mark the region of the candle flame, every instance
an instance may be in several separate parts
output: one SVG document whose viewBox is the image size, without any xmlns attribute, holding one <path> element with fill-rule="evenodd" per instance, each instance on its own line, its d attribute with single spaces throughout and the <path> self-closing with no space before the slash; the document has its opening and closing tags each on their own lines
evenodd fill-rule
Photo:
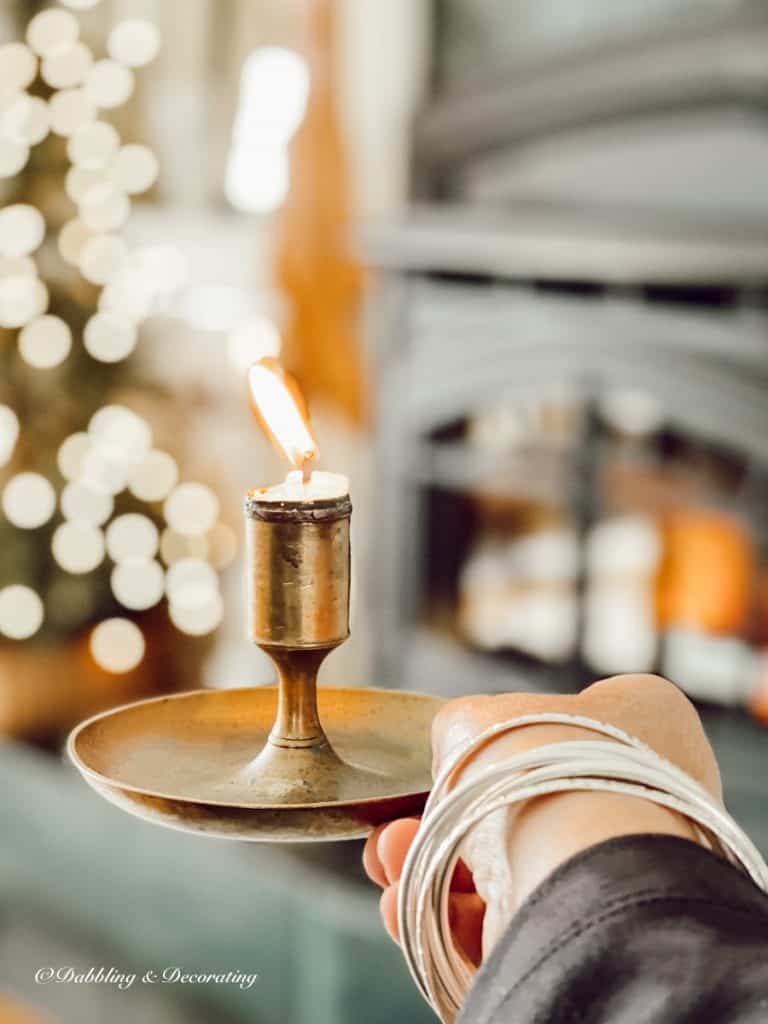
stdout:
<svg viewBox="0 0 768 1024">
<path fill-rule="evenodd" d="M 249 369 L 249 384 L 252 400 L 263 429 L 275 447 L 283 453 L 291 464 L 300 469 L 305 482 L 309 479 L 312 462 L 318 457 L 319 449 L 310 428 L 308 410 L 295 380 L 285 372 L 277 360 L 272 357 L 265 357 Z"/>
</svg>

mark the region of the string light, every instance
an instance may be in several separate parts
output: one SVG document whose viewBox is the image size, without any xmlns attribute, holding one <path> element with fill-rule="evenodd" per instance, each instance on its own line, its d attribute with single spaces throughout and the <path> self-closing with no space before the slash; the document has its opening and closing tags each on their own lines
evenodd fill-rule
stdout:
<svg viewBox="0 0 768 1024">
<path fill-rule="evenodd" d="M 130 196 L 148 191 L 158 178 L 158 159 L 147 146 L 121 143 L 117 130 L 96 115 L 121 105 L 134 93 L 134 68 L 148 64 L 160 49 L 160 35 L 155 25 L 139 17 L 120 22 L 109 34 L 106 59 L 97 60 L 80 36 L 78 20 L 68 10 L 50 9 L 38 13 L 27 26 L 27 43 L 0 45 L 0 178 L 14 176 L 27 164 L 30 149 L 53 131 L 64 139 L 71 166 L 66 175 L 65 192 L 77 207 L 77 215 L 63 226 L 56 241 L 60 257 L 101 289 L 96 311 L 82 332 L 86 352 L 101 362 L 114 362 L 129 356 L 137 343 L 139 322 L 147 315 L 156 296 L 177 292 L 187 279 L 186 259 L 176 246 L 154 244 L 130 254 L 123 239 L 113 233 L 123 226 L 131 211 Z M 113 594 L 122 605 L 136 611 L 151 607 L 167 592 L 171 617 L 179 629 L 196 636 L 212 631 L 220 623 L 223 609 L 216 571 L 203 560 L 210 547 L 212 559 L 221 567 L 233 559 L 238 543 L 232 529 L 216 522 L 219 509 L 217 495 L 200 483 L 178 484 L 179 470 L 171 454 L 153 448 L 150 425 L 126 406 L 108 405 L 95 412 L 86 430 L 73 433 L 59 445 L 55 461 L 65 482 L 59 501 L 64 521 L 54 531 L 51 544 L 54 561 L 75 578 L 98 568 L 107 553 L 115 564 L 110 575 Z M 17 341 L 22 359 L 38 369 L 54 368 L 66 359 L 73 345 L 70 327 L 59 317 L 47 314 L 48 292 L 30 255 L 43 243 L 46 225 L 40 212 L 29 204 L 16 204 L 0 209 L 0 326 L 22 328 Z M 1 493 L 3 512 L 14 525 L 31 530 L 48 521 L 55 512 L 56 494 L 49 481 L 34 472 L 14 475 Z M 144 657 L 145 641 L 140 629 L 126 618 L 113 618 L 92 630 L 89 649 L 97 663 L 110 672 L 131 671 Z M 9 587 L 0 593 L 0 633 L 21 638 L 32 635 L 43 623 L 43 601 L 28 587 Z M 128 487 L 138 500 L 163 502 L 168 524 L 160 540 L 157 526 L 146 516 L 130 513 L 109 521 L 114 512 L 114 496 Z M 64 594 L 68 587 L 89 594 L 77 580 L 64 579 L 49 588 L 57 622 L 76 622 L 90 611 Z M 19 432 L 18 417 L 9 407 L 0 405 L 0 465 L 11 460 Z M 54 91 L 48 102 L 24 92 L 38 74 Z M 254 351 L 253 325 L 239 334 L 238 359 L 247 347 Z M 60 0 L 63 6 L 79 11 L 93 8 L 99 0 Z M 260 354 L 276 349 L 268 327 L 261 329 Z M 155 556 L 161 546 L 164 561 L 177 571 L 167 579 Z M 76 603 L 77 615 L 66 618 Z"/>
</svg>

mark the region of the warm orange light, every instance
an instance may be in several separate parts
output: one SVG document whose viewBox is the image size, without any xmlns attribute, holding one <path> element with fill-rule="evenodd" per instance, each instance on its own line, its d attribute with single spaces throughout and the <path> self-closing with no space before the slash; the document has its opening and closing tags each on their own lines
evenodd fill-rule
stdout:
<svg viewBox="0 0 768 1024">
<path fill-rule="evenodd" d="M 272 442 L 293 465 L 303 470 L 305 479 L 309 473 L 309 464 L 314 461 L 319 453 L 319 449 L 311 431 L 307 408 L 296 383 L 282 368 L 275 358 L 265 357 L 249 369 L 249 383 L 252 399 L 263 428 Z"/>
</svg>

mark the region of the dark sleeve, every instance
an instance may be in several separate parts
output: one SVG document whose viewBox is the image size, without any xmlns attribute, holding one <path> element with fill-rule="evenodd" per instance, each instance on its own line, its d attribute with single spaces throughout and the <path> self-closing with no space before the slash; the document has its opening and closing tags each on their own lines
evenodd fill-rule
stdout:
<svg viewBox="0 0 768 1024">
<path fill-rule="evenodd" d="M 524 903 L 476 979 L 460 1018 L 462 1024 L 768 1024 L 768 899 L 747 877 L 718 857 L 691 842 L 672 836 L 637 834 L 597 844 L 560 866 Z"/>
</svg>

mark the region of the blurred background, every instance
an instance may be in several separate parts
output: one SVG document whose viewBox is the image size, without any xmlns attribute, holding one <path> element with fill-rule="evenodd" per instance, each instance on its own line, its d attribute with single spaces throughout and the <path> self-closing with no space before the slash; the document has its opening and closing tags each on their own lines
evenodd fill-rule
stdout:
<svg viewBox="0 0 768 1024">
<path fill-rule="evenodd" d="M 768 8 L 753 0 L 234 0 L 0 0 L 0 818 L 0 1021 L 346 1023 L 432 1020 L 377 920 L 377 894 L 363 881 L 357 843 L 303 850 L 202 841 L 133 820 L 91 794 L 61 755 L 65 734 L 80 718 L 112 705 L 174 689 L 272 684 L 272 664 L 243 635 L 241 500 L 246 488 L 279 481 L 287 471 L 258 429 L 244 384 L 248 365 L 278 353 L 308 396 L 324 469 L 349 474 L 354 505 L 353 636 L 322 669 L 325 682 L 410 688 L 448 695 L 516 689 L 573 692 L 604 674 L 661 671 L 696 700 L 721 761 L 729 807 L 767 855 L 768 657 L 768 131 Z M 36 985 L 35 970 L 47 966 L 258 972 L 255 985 Z"/>
</svg>

